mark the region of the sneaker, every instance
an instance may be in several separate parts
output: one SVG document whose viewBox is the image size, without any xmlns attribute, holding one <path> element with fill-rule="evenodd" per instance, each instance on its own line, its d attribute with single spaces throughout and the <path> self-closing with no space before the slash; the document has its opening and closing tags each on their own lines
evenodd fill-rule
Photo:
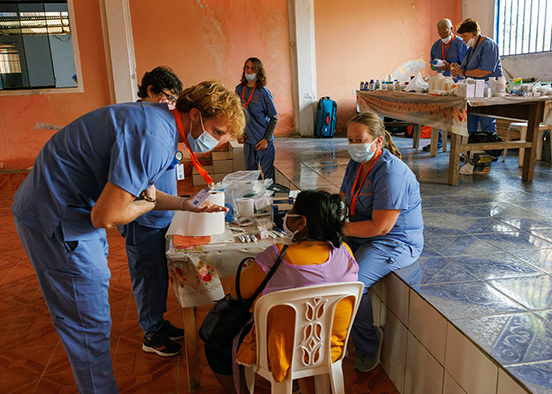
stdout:
<svg viewBox="0 0 552 394">
<path fill-rule="evenodd" d="M 161 329 L 157 332 L 161 332 L 165 334 L 173 341 L 175 341 L 183 339 L 185 335 L 184 329 L 176 327 L 169 321 L 168 320 L 164 320 Z"/>
<path fill-rule="evenodd" d="M 431 150 L 431 145 L 429 144 L 425 146 L 422 149 L 423 151 L 428 152 Z M 437 149 L 441 149 L 442 147 L 442 143 L 438 143 L 437 145 Z"/>
<path fill-rule="evenodd" d="M 161 332 L 157 332 L 154 336 L 150 338 L 144 337 L 143 341 L 143 345 L 142 349 L 146 352 L 151 353 L 155 353 L 162 357 L 169 357 L 177 355 L 180 351 L 182 346 L 178 344 L 173 341 L 165 334 Z"/>
<path fill-rule="evenodd" d="M 371 358 L 366 357 L 365 355 L 357 356 L 355 363 L 355 370 L 362 372 L 367 372 L 371 371 L 376 368 L 379 363 L 381 352 L 383 337 L 383 333 L 379 327 L 374 327 L 379 340 L 378 348 L 375 356 Z"/>
</svg>

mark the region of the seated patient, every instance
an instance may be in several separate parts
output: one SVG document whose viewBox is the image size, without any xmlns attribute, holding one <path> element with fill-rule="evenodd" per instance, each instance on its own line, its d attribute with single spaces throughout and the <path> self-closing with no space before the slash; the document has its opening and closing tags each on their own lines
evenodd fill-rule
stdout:
<svg viewBox="0 0 552 394">
<path fill-rule="evenodd" d="M 346 207 L 342 197 L 338 194 L 333 194 L 320 190 L 307 190 L 299 194 L 293 207 L 283 219 L 284 229 L 292 240 L 279 266 L 262 294 L 298 287 L 329 283 L 356 281 L 358 277 L 358 266 L 349 247 L 343 242 Z M 232 351 L 232 337 L 224 348 L 213 348 L 206 345 L 205 350 L 208 362 L 217 379 L 228 393 L 235 393 L 233 372 L 234 364 L 251 365 L 256 363 L 255 329 L 254 324 L 246 327 L 243 332 L 250 330 L 247 334 L 242 333 L 236 356 Z M 278 307 L 270 312 L 268 335 L 268 353 L 278 357 L 269 359 L 275 380 L 282 381 L 285 377 L 290 366 L 293 339 L 294 313 L 290 308 Z M 240 291 L 243 298 L 251 297 L 279 257 L 284 244 L 276 244 L 257 255 L 253 263 L 242 271 L 240 278 Z M 332 335 L 332 357 L 335 361 L 341 354 L 350 318 L 354 305 L 352 300 L 346 298 L 337 306 Z M 240 392 L 247 392 L 243 375 L 243 369 L 240 368 Z M 236 299 L 235 278 L 230 283 L 231 295 Z"/>
</svg>

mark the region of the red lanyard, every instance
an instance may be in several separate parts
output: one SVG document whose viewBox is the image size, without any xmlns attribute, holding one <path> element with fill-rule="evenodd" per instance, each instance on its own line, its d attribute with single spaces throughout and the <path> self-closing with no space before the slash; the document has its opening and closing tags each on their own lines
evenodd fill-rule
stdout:
<svg viewBox="0 0 552 394">
<path fill-rule="evenodd" d="M 179 135 L 185 144 L 191 157 L 193 165 L 197 170 L 205 181 L 209 186 L 213 184 L 213 180 L 207 172 L 203 167 L 197 158 L 194 151 L 190 148 L 189 143 L 184 132 L 181 117 L 179 111 L 175 108 L 172 112 L 176 122 Z"/>
<path fill-rule="evenodd" d="M 448 47 L 446 53 L 445 53 L 444 49 L 445 45 L 442 41 L 442 60 L 445 61 L 451 46 L 452 42 L 455 38 L 455 36 L 453 33 L 452 36 L 451 40 L 448 45 Z"/>
<path fill-rule="evenodd" d="M 351 190 L 351 216 L 354 216 L 355 212 L 357 198 L 360 191 L 366 179 L 366 178 L 371 171 L 374 165 L 381 155 L 382 151 L 379 152 L 379 153 L 363 178 L 360 183 L 358 189 L 356 193 L 354 193 L 355 187 L 358 183 L 363 166 L 363 165 L 360 166 L 356 175 L 356 177 Z"/>
<path fill-rule="evenodd" d="M 246 109 L 253 96 L 254 90 L 255 92 L 256 85 L 255 85 L 252 90 L 250 95 L 249 98 L 245 104 L 244 102 L 244 109 Z M 246 85 L 244 85 L 242 92 L 242 104 L 245 100 L 245 95 Z"/>
</svg>

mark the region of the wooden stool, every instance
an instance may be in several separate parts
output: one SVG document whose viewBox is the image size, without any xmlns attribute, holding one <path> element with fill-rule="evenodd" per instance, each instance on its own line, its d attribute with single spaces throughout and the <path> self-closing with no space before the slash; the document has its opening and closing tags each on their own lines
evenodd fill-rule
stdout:
<svg viewBox="0 0 552 394">
<path fill-rule="evenodd" d="M 515 122 L 510 124 L 507 132 L 506 141 L 510 141 L 511 130 L 514 129 L 520 131 L 520 141 L 525 141 L 527 133 L 527 122 L 521 122 L 519 123 Z M 552 129 L 552 126 L 539 124 L 538 134 L 535 147 L 536 151 L 536 160 L 541 160 L 542 156 L 543 134 L 544 130 Z M 518 166 L 523 168 L 523 164 L 525 148 L 520 148 L 519 151 Z M 504 163 L 507 152 L 507 149 L 504 149 L 503 154 L 503 158 L 502 160 Z"/>
</svg>

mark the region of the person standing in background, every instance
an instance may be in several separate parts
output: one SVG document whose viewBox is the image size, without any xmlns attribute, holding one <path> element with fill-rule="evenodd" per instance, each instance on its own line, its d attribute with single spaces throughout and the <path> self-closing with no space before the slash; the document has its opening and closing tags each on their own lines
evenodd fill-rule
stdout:
<svg viewBox="0 0 552 394">
<path fill-rule="evenodd" d="M 130 223 L 118 227 L 120 233 L 125 239 L 125 243 L 132 287 L 138 313 L 138 322 L 144 332 L 142 349 L 147 352 L 155 353 L 163 357 L 174 356 L 180 352 L 182 346 L 174 341 L 184 338 L 184 329 L 176 327 L 163 318 L 166 309 L 169 281 L 165 250 L 166 246 L 165 234 L 172 220 L 174 211 L 150 211 L 140 216 Z M 170 110 L 174 110 L 178 95 L 183 91 L 182 83 L 169 67 L 156 67 L 151 71 L 145 73 L 139 86 L 138 95 L 141 101 L 153 103 L 165 103 Z M 156 189 L 173 196 L 177 196 L 177 178 L 175 166 L 180 163 L 175 157 L 172 162 L 155 183 Z"/>
<path fill-rule="evenodd" d="M 443 73 L 443 76 L 450 76 L 450 67 L 452 63 L 461 63 L 464 57 L 467 47 L 465 43 L 461 38 L 454 34 L 454 27 L 451 21 L 447 18 L 440 20 L 437 24 L 437 28 L 440 39 L 433 44 L 430 54 L 432 69 L 436 70 L 439 72 Z M 432 64 L 435 59 L 443 60 L 444 66 L 436 67 Z M 439 129 L 438 148 L 442 148 L 442 131 Z M 423 151 L 430 151 L 430 143 L 423 148 Z"/>
<path fill-rule="evenodd" d="M 245 63 L 240 84 L 236 86 L 235 91 L 241 99 L 243 105 L 249 116 L 246 127 L 245 135 L 237 140 L 244 145 L 244 155 L 245 165 L 247 170 L 257 170 L 260 164 L 265 179 L 270 178 L 274 180 L 274 166 L 275 154 L 273 133 L 277 123 L 277 112 L 273 100 L 271 92 L 266 88 L 266 78 L 264 69 L 261 61 L 257 58 L 251 57 Z"/>
<path fill-rule="evenodd" d="M 451 73 L 453 77 L 464 78 L 483 79 L 488 82 L 489 77 L 502 77 L 503 73 L 500 59 L 498 46 L 493 40 L 488 37 L 481 35 L 481 30 L 478 22 L 470 18 L 461 22 L 457 30 L 458 35 L 467 43 L 468 49 L 463 60 L 460 65 L 456 63 L 451 64 Z M 492 118 L 468 114 L 468 133 L 474 133 L 479 132 L 479 126 L 481 126 L 481 132 L 491 134 L 496 134 L 496 119 Z"/>
</svg>

